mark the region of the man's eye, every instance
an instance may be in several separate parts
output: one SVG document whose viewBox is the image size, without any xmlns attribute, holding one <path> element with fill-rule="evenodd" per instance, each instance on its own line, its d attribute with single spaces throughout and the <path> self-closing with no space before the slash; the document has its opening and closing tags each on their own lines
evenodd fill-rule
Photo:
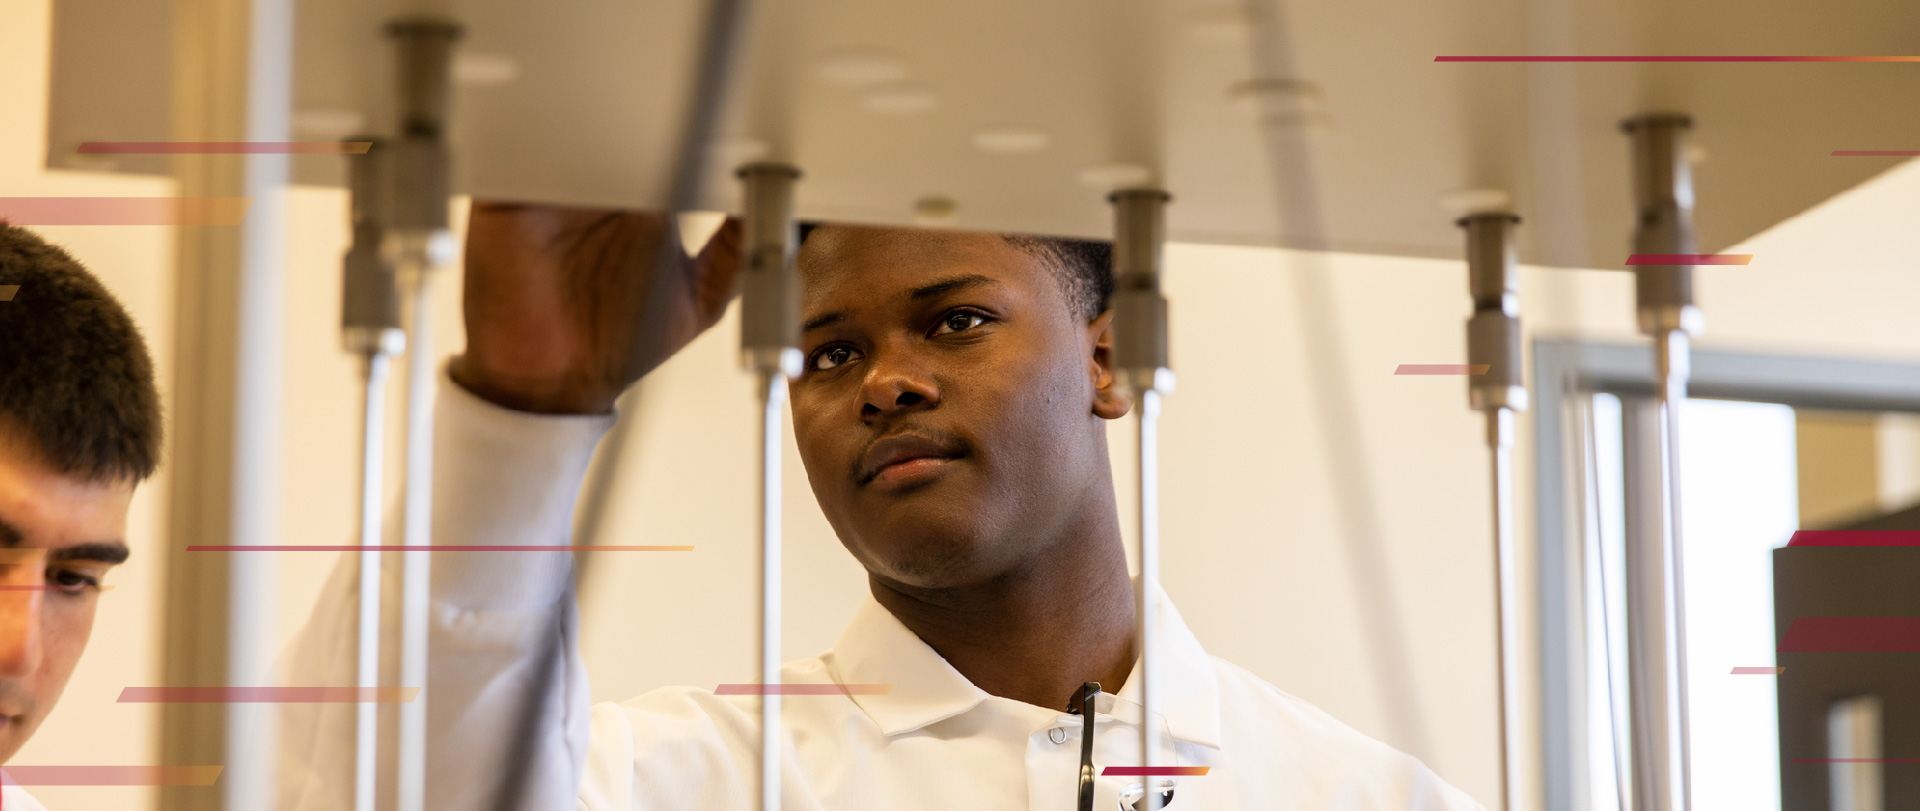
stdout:
<svg viewBox="0 0 1920 811">
<path fill-rule="evenodd" d="M 815 355 L 811 365 L 814 370 L 824 371 L 835 367 L 852 359 L 854 353 L 850 348 L 843 346 L 835 346 L 819 352 Z"/>
<path fill-rule="evenodd" d="M 101 585 L 99 579 L 74 570 L 64 569 L 53 569 L 48 571 L 48 583 L 65 591 L 81 592 L 97 588 Z"/>
<path fill-rule="evenodd" d="M 985 322 L 985 318 L 977 313 L 961 310 L 948 313 L 942 320 L 942 327 L 947 331 L 957 332 L 972 328 Z"/>
</svg>

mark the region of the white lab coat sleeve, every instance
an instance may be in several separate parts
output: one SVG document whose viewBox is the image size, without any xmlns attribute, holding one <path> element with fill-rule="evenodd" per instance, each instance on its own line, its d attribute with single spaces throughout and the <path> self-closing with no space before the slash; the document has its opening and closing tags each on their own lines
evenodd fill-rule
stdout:
<svg viewBox="0 0 1920 811">
<path fill-rule="evenodd" d="M 588 746 L 590 691 L 578 650 L 577 619 L 571 586 L 573 555 L 564 551 L 446 551 L 433 552 L 428 679 L 421 696 L 428 708 L 426 805 L 435 811 L 491 811 L 514 769 L 525 770 L 524 798 L 516 807 L 545 811 L 577 807 Z M 433 520 L 435 546 L 562 546 L 570 543 L 574 504 L 593 452 L 614 421 L 611 415 L 561 416 L 527 414 L 493 406 L 455 384 L 442 372 L 435 410 Z M 331 811 L 351 807 L 355 712 L 353 704 L 288 704 L 281 711 L 280 811 Z M 354 685 L 357 582 L 353 557 L 343 555 L 282 668 L 290 684 Z M 383 662 L 395 661 L 396 615 L 386 611 L 390 620 Z M 398 577 L 389 571 L 382 602 L 398 605 Z M 383 786 L 390 786 L 391 751 L 382 753 Z"/>
</svg>

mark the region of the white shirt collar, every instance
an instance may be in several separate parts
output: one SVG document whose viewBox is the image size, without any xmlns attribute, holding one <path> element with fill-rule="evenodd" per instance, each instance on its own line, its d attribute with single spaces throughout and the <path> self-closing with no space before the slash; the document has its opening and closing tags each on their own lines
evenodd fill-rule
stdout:
<svg viewBox="0 0 1920 811">
<path fill-rule="evenodd" d="M 849 697 L 888 737 L 901 734 L 974 710 L 990 696 L 974 685 L 869 594 L 828 655 L 836 679 L 842 684 L 889 684 L 892 690 L 885 694 L 854 694 Z M 1221 745 L 1219 693 L 1212 661 L 1157 583 L 1155 593 L 1162 625 L 1159 693 L 1172 738 L 1217 749 Z M 1136 661 L 1117 697 L 1139 704 L 1140 661 Z"/>
</svg>

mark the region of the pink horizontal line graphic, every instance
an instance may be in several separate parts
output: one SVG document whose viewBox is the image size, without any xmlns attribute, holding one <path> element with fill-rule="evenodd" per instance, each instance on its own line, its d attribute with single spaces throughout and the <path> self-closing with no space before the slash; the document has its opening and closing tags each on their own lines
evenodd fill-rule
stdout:
<svg viewBox="0 0 1920 811">
<path fill-rule="evenodd" d="M 377 551 L 475 552 L 640 551 L 692 551 L 693 545 L 675 546 L 617 546 L 477 545 L 312 545 L 272 546 L 235 545 L 231 546 L 196 545 L 187 547 L 188 552 L 350 552 Z"/>
<path fill-rule="evenodd" d="M 1401 364 L 1395 369 L 1394 375 L 1479 375 L 1486 374 L 1490 369 L 1490 364 Z"/>
<path fill-rule="evenodd" d="M 1106 776 L 1205 776 L 1211 767 L 1199 766 L 1154 766 L 1150 767 L 1132 766 L 1110 766 L 1102 769 L 1101 774 Z"/>
<path fill-rule="evenodd" d="M 252 201 L 250 197 L 0 197 L 0 221 L 26 226 L 77 225 L 240 225 Z"/>
<path fill-rule="evenodd" d="M 1785 667 L 1733 667 L 1730 675 L 1778 675 L 1784 673 Z"/>
<path fill-rule="evenodd" d="M 1710 265 L 1749 265 L 1754 255 L 1742 254 L 1631 254 L 1626 263 L 1629 266 Z"/>
<path fill-rule="evenodd" d="M 1792 762 L 1801 763 L 1920 763 L 1920 758 L 1794 758 Z"/>
<path fill-rule="evenodd" d="M 112 590 L 116 587 L 109 585 L 94 586 L 77 588 L 70 587 L 43 585 L 0 585 L 0 592 L 17 591 L 27 592 L 44 591 L 87 591 L 91 590 L 104 591 Z"/>
<path fill-rule="evenodd" d="M 1793 533 L 1788 543 L 1789 547 L 1800 546 L 1920 546 L 1920 531 L 1884 530 L 1843 530 L 1813 531 L 1801 530 Z"/>
<path fill-rule="evenodd" d="M 227 142 L 223 141 L 203 142 L 178 141 L 138 142 L 103 142 L 89 141 L 81 143 L 76 152 L 80 154 L 365 154 L 370 150 L 371 141 L 249 142 Z"/>
<path fill-rule="evenodd" d="M 1830 156 L 1857 156 L 1880 157 L 1907 157 L 1920 156 L 1920 150 L 1837 150 L 1832 152 Z"/>
<path fill-rule="evenodd" d="M 1920 617 L 1799 617 L 1792 621 L 1777 649 L 1781 652 L 1920 652 Z"/>
<path fill-rule="evenodd" d="M 9 784 L 28 786 L 213 786 L 224 767 L 220 766 L 65 766 L 43 765 L 6 765 L 0 779 Z"/>
<path fill-rule="evenodd" d="M 20 285 L 0 285 L 0 301 L 11 301 L 17 293 L 19 289 Z"/>
<path fill-rule="evenodd" d="M 215 687 L 126 687 L 119 696 L 118 703 L 411 703 L 421 691 L 421 687 Z"/>
<path fill-rule="evenodd" d="M 1787 55 L 1684 55 L 1638 56 L 1613 55 L 1597 56 L 1503 56 L 1436 56 L 1434 62 L 1570 62 L 1615 63 L 1742 62 L 1920 62 L 1920 56 L 1839 56 Z"/>
<path fill-rule="evenodd" d="M 719 684 L 714 695 L 888 695 L 891 691 L 893 684 L 777 684 L 769 685 L 754 683 L 741 684 Z"/>
</svg>

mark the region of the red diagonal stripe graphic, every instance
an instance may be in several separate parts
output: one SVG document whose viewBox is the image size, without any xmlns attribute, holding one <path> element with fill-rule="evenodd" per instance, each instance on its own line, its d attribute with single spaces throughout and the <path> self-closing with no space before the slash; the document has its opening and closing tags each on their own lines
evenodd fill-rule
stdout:
<svg viewBox="0 0 1920 811">
<path fill-rule="evenodd" d="M 367 154 L 371 145 L 371 141 L 252 142 L 202 142 L 180 141 L 140 142 L 103 142 L 89 141 L 81 143 L 76 153 L 80 154 Z"/>
<path fill-rule="evenodd" d="M 224 769 L 220 766 L 136 766 L 8 765 L 3 768 L 6 783 L 26 786 L 213 786 Z"/>
</svg>

